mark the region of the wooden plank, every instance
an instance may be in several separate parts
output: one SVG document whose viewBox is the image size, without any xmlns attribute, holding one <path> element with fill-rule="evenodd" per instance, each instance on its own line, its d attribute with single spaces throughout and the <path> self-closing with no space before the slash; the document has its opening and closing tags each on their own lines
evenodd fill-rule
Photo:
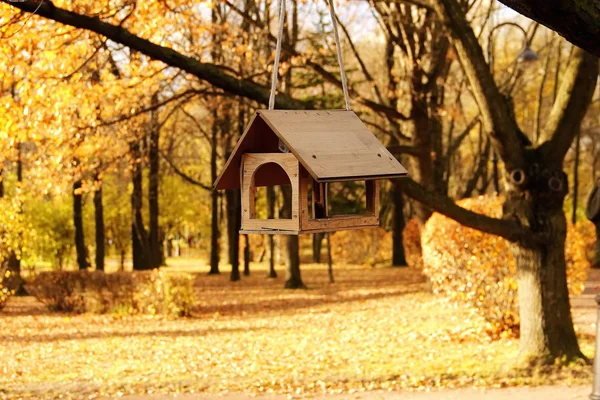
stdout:
<svg viewBox="0 0 600 400">
<path fill-rule="evenodd" d="M 241 234 L 258 234 L 265 235 L 263 234 L 284 235 L 297 235 L 301 233 L 301 232 L 297 230 L 293 231 L 280 230 L 270 229 L 250 230 L 246 229 L 242 229 L 238 232 Z"/>
<path fill-rule="evenodd" d="M 369 229 L 378 228 L 380 224 L 376 224 L 374 225 L 352 226 L 344 227 L 340 228 L 334 227 L 328 227 L 316 229 L 304 230 L 300 231 L 299 234 L 307 234 L 322 233 L 342 231 L 349 230 L 356 230 Z"/>
<path fill-rule="evenodd" d="M 366 209 L 368 214 L 376 216 L 379 214 L 380 206 L 379 181 L 375 180 L 368 180 L 365 182 L 366 190 Z"/>
<path fill-rule="evenodd" d="M 399 177 L 408 174 L 404 168 L 389 151 L 385 148 L 352 111 L 339 110 L 321 111 L 260 110 L 259 114 L 268 125 L 297 157 L 302 164 L 316 180 L 328 179 L 333 180 L 337 177 L 343 177 L 349 180 L 380 177 Z"/>
</svg>

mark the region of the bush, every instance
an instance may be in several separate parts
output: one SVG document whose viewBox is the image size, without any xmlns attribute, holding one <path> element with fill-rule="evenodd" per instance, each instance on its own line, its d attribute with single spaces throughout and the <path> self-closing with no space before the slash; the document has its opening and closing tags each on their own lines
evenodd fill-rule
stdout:
<svg viewBox="0 0 600 400">
<path fill-rule="evenodd" d="M 490 336 L 518 335 L 519 319 L 517 285 L 517 269 L 506 240 L 502 238 L 465 227 L 436 212 L 426 224 L 422 233 L 424 271 L 431 279 L 434 292 L 446 295 L 455 301 L 474 307 L 485 319 L 487 323 L 486 330 Z M 585 237 L 569 223 L 565 247 L 569 293 L 580 294 L 590 265 L 585 256 Z M 464 208 L 500 219 L 502 211 L 502 198 L 495 196 L 462 200 L 458 202 Z"/>
<path fill-rule="evenodd" d="M 0 310 L 2 310 L 10 296 L 14 294 L 14 290 L 10 289 L 5 283 L 5 280 L 8 280 L 10 277 L 10 273 L 5 267 L 5 266 L 0 264 Z"/>
<path fill-rule="evenodd" d="M 114 312 L 118 313 L 181 316 L 189 316 L 196 302 L 197 298 L 191 274 L 170 273 L 160 270 L 146 272 L 123 272 L 108 274 L 98 271 L 60 271 L 44 272 L 39 274 L 27 284 L 26 289 L 52 311 L 84 313 L 105 313 Z"/>
<path fill-rule="evenodd" d="M 335 263 L 365 264 L 371 266 L 391 260 L 392 256 L 392 234 L 381 228 L 376 229 L 339 231 L 331 235 L 332 258 Z"/>
<path fill-rule="evenodd" d="M 421 239 L 420 225 L 419 222 L 416 218 L 412 218 L 407 223 L 402 233 L 403 245 L 404 247 L 406 260 L 409 266 L 421 269 L 423 265 Z"/>
</svg>

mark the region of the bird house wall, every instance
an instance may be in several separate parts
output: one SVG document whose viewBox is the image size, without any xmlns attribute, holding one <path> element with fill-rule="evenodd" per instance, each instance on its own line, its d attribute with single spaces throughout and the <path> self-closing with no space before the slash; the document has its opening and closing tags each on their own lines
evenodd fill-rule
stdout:
<svg viewBox="0 0 600 400">
<path fill-rule="evenodd" d="M 292 153 L 260 153 L 258 154 L 244 154 L 242 158 L 241 180 L 242 184 L 242 231 L 246 233 L 250 232 L 263 233 L 298 233 L 300 229 L 299 206 L 299 170 L 300 166 L 298 161 Z M 261 170 L 262 168 L 272 172 L 276 169 L 282 169 L 287 176 L 283 184 L 290 182 L 292 190 L 292 196 L 291 219 L 258 219 L 255 212 L 256 186 L 255 178 L 263 176 Z M 274 164 L 281 168 L 275 168 L 269 164 Z M 266 178 L 267 173 L 263 174 Z"/>
</svg>

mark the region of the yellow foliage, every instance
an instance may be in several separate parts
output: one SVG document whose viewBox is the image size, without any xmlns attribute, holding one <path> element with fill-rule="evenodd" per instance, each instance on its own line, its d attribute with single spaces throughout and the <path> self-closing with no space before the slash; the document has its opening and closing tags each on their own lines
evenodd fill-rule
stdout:
<svg viewBox="0 0 600 400">
<path fill-rule="evenodd" d="M 341 231 L 331 235 L 332 257 L 335 263 L 363 264 L 372 266 L 390 260 L 392 256 L 392 234 L 381 228 L 356 231 Z"/>
<path fill-rule="evenodd" d="M 465 227 L 436 212 L 426 224 L 422 233 L 424 271 L 431 279 L 434 291 L 448 296 L 455 301 L 468 304 L 480 312 L 487 322 L 487 333 L 493 336 L 518 334 L 519 320 L 517 285 L 517 269 L 507 241 L 500 237 Z M 569 223 L 565 248 L 566 255 L 568 287 L 571 294 L 581 293 L 590 263 L 585 256 L 585 242 L 590 236 L 581 233 L 580 229 L 590 229 L 586 224 L 581 224 L 576 227 Z M 501 217 L 503 199 L 499 197 L 483 197 L 467 199 L 458 202 L 463 208 L 497 218 Z"/>
<path fill-rule="evenodd" d="M 402 237 L 406 260 L 410 267 L 422 268 L 423 266 L 420 225 L 419 222 L 416 218 L 412 218 L 407 223 L 402 233 Z"/>
<path fill-rule="evenodd" d="M 169 273 L 162 270 L 156 270 L 147 272 L 121 272 L 109 274 L 96 271 L 56 271 L 40 273 L 27 285 L 27 290 L 52 311 L 75 312 L 133 314 L 182 316 L 189 316 L 193 307 L 197 304 L 197 297 L 192 276 L 184 273 Z"/>
</svg>

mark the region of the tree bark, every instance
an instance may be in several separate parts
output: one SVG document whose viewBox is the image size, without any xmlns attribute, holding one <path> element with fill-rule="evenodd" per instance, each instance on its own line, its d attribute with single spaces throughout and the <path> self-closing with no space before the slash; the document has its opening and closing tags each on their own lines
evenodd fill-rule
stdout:
<svg viewBox="0 0 600 400">
<path fill-rule="evenodd" d="M 142 159 L 140 147 L 140 143 L 137 139 L 129 143 L 132 160 L 132 180 L 133 188 L 131 196 L 132 218 L 132 248 L 133 270 L 148 270 L 152 268 L 150 258 L 148 234 L 145 227 L 142 213 L 143 201 L 143 187 L 142 164 Z"/>
<path fill-rule="evenodd" d="M 73 198 L 73 211 L 74 235 L 77 263 L 79 270 L 84 270 L 88 268 L 89 264 L 87 254 L 87 249 L 85 245 L 85 239 L 83 217 L 83 205 L 82 184 L 82 180 L 77 180 L 73 185 L 73 190 L 72 194 Z"/>
<path fill-rule="evenodd" d="M 105 235 L 104 212 L 103 206 L 102 183 L 98 175 L 96 177 L 96 181 L 98 185 L 94 193 L 94 204 L 95 226 L 95 242 L 96 246 L 95 257 L 96 270 L 104 271 L 105 267 L 105 246 L 106 242 Z"/>
<path fill-rule="evenodd" d="M 520 313 L 520 346 L 522 359 L 530 363 L 548 363 L 557 358 L 564 357 L 568 360 L 584 357 L 579 348 L 572 321 L 566 275 L 565 249 L 566 227 L 566 219 L 562 209 L 563 199 L 568 187 L 565 174 L 560 171 L 545 169 L 538 175 L 533 176 L 528 190 L 512 190 L 508 192 L 504 208 L 505 218 L 517 219 L 531 227 L 537 239 L 528 243 L 517 242 L 510 245 L 518 268 L 518 278 Z M 548 189 L 548 176 L 562 182 L 562 190 Z M 554 188 L 559 189 L 558 183 Z"/>
<path fill-rule="evenodd" d="M 573 192 L 572 213 L 571 220 L 572 224 L 576 224 L 577 220 L 578 197 L 579 191 L 579 173 L 580 151 L 580 139 L 581 135 L 579 132 L 576 137 L 575 144 L 575 157 L 573 169 Z"/>
<path fill-rule="evenodd" d="M 244 238 L 244 273 L 243 271 L 244 276 L 250 276 L 250 263 L 251 253 L 249 235 L 245 233 Z"/>
<path fill-rule="evenodd" d="M 210 269 L 209 274 L 219 274 L 220 250 L 220 239 L 219 218 L 218 195 L 218 191 L 214 190 L 211 193 L 211 242 L 210 265 Z M 218 132 L 218 127 L 216 122 L 213 122 L 213 125 L 211 135 L 211 182 L 215 182 L 217 178 L 217 154 Z M 212 114 L 216 116 L 216 112 Z"/>
<path fill-rule="evenodd" d="M 269 252 L 269 271 L 268 278 L 277 278 L 277 274 L 275 268 L 275 243 L 273 235 L 267 235 L 268 244 Z M 273 219 L 275 215 L 275 188 L 272 186 L 267 186 L 267 196 L 268 218 Z"/>
<path fill-rule="evenodd" d="M 312 235 L 313 252 L 312 256 L 314 264 L 315 263 L 321 263 L 321 253 L 323 240 L 326 234 L 322 233 L 316 233 Z"/>
<path fill-rule="evenodd" d="M 149 256 L 150 268 L 160 268 L 162 259 L 161 252 L 162 248 L 161 244 L 159 220 L 159 194 L 160 172 L 159 144 L 160 136 L 160 124 L 158 118 L 158 111 L 154 110 L 151 114 L 149 128 L 149 136 L 148 161 L 149 165 L 148 186 L 149 235 Z M 152 98 L 152 105 L 158 104 L 158 97 L 155 93 Z"/>
<path fill-rule="evenodd" d="M 302 280 L 300 267 L 299 248 L 299 239 L 297 235 L 285 235 L 287 251 L 286 280 L 284 286 L 287 289 L 304 289 L 306 287 Z M 280 215 L 281 218 L 290 218 L 292 215 L 288 215 L 291 209 L 292 193 L 291 186 L 285 185 L 281 187 L 284 200 Z"/>
<path fill-rule="evenodd" d="M 406 267 L 407 265 L 403 241 L 403 232 L 405 225 L 405 221 L 403 209 L 404 202 L 401 188 L 397 185 L 393 185 L 391 189 L 394 209 L 393 208 L 392 235 L 392 267 Z"/>
<path fill-rule="evenodd" d="M 333 270 L 333 264 L 331 248 L 331 233 L 327 233 L 326 236 L 327 257 L 328 259 L 328 271 L 329 283 L 332 284 L 335 282 Z"/>
<path fill-rule="evenodd" d="M 240 251 L 239 240 L 239 232 L 241 225 L 241 197 L 240 190 L 225 190 L 226 200 L 227 228 L 229 261 L 231 268 L 230 281 L 237 281 L 241 279 L 239 265 L 239 255 Z"/>
</svg>

